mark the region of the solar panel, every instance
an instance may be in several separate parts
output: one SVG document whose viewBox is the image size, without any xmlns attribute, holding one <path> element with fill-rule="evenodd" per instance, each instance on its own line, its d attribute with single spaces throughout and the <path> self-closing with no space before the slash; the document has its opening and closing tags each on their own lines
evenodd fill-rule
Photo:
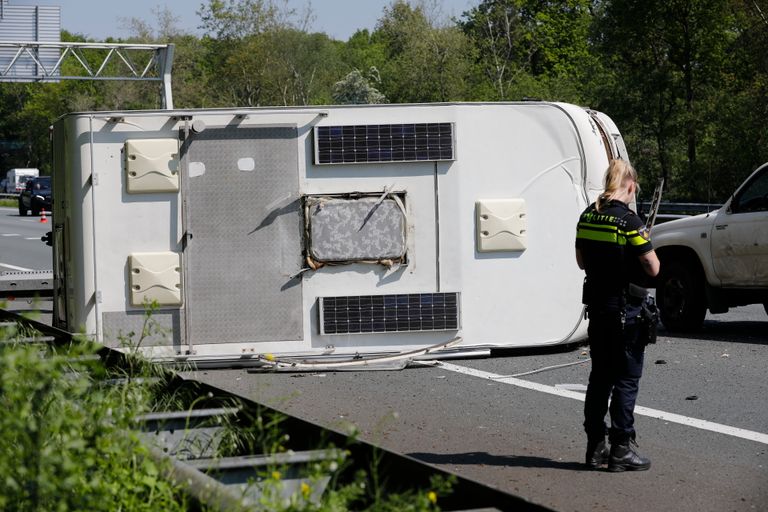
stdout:
<svg viewBox="0 0 768 512">
<path fill-rule="evenodd" d="M 329 164 L 450 160 L 454 160 L 453 123 L 421 123 L 415 124 L 350 125 L 336 126 L 315 126 L 315 164 Z"/>
<path fill-rule="evenodd" d="M 320 297 L 320 334 L 380 333 L 426 331 L 458 330 L 459 326 L 459 318 L 458 293 L 423 293 L 419 294 L 374 295 L 331 297 Z"/>
</svg>

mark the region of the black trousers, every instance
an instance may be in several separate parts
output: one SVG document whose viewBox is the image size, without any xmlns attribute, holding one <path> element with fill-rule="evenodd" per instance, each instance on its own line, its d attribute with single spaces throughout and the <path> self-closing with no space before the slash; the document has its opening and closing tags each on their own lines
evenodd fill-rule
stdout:
<svg viewBox="0 0 768 512">
<path fill-rule="evenodd" d="M 590 439 L 602 439 L 606 434 L 605 415 L 610 410 L 611 425 L 607 430 L 610 443 L 621 443 L 635 438 L 634 419 L 634 409 L 642 373 L 645 346 L 637 342 L 638 329 L 636 319 L 628 319 L 623 326 L 619 312 L 591 313 L 588 331 L 592 365 L 585 401 L 585 430 Z"/>
</svg>

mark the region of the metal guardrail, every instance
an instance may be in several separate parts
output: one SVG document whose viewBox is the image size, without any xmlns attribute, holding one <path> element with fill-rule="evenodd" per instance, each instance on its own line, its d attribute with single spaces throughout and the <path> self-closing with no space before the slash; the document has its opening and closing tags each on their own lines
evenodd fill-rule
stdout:
<svg viewBox="0 0 768 512">
<path fill-rule="evenodd" d="M 688 216 L 689 215 L 696 215 L 713 211 L 722 207 L 722 204 L 712 203 L 688 203 L 660 202 L 659 214 L 678 215 Z M 637 203 L 638 213 L 647 214 L 652 203 L 645 201 Z"/>
<path fill-rule="evenodd" d="M 712 203 L 683 203 L 663 202 L 659 204 L 659 209 L 656 219 L 657 224 L 714 211 L 722 207 L 722 204 Z M 649 201 L 637 202 L 638 213 L 644 220 L 649 213 L 651 205 Z"/>
<path fill-rule="evenodd" d="M 235 418 L 240 410 L 232 407 L 152 413 L 135 419 L 145 443 L 151 447 L 151 455 L 159 461 L 171 461 L 165 476 L 213 510 L 242 510 L 255 508 L 267 484 L 261 474 L 268 468 L 280 467 L 281 471 L 280 485 L 274 490 L 280 493 L 280 501 L 288 502 L 292 496 L 300 496 L 302 487 L 312 492 L 308 497 L 311 504 L 319 505 L 323 494 L 331 479 L 331 471 L 313 475 L 308 469 L 310 464 L 345 460 L 346 452 L 339 449 L 292 451 L 267 455 L 261 454 L 221 457 L 217 455 L 221 441 L 225 434 L 224 417 Z"/>
<path fill-rule="evenodd" d="M 0 272 L 0 298 L 7 297 L 49 297 L 53 295 L 53 270 L 42 270 L 40 271 L 10 271 Z"/>
<path fill-rule="evenodd" d="M 0 193 L 0 199 L 17 199 L 19 196 L 19 194 L 15 193 Z"/>
</svg>

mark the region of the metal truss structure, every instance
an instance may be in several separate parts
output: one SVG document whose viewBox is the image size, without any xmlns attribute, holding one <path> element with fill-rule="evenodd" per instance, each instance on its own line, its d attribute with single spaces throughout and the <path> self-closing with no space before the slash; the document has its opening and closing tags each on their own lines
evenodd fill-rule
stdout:
<svg viewBox="0 0 768 512">
<path fill-rule="evenodd" d="M 111 43 L 0 41 L 0 53 L 10 58 L 0 64 L 0 82 L 78 80 L 102 80 L 153 81 L 162 83 L 163 108 L 172 109 L 171 73 L 174 49 L 174 44 L 121 44 Z M 21 69 L 31 65 L 35 67 L 36 73 L 30 75 Z"/>
</svg>

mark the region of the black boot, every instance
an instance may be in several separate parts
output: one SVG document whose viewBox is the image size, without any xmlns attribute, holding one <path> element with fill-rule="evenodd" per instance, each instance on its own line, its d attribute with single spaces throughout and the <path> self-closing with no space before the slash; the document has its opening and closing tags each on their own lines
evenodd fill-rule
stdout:
<svg viewBox="0 0 768 512">
<path fill-rule="evenodd" d="M 588 440 L 585 461 L 590 468 L 597 468 L 602 465 L 607 464 L 609 460 L 609 450 L 603 437 L 599 439 Z"/>
<path fill-rule="evenodd" d="M 641 456 L 635 450 L 636 443 L 633 441 L 624 441 L 612 444 L 610 451 L 610 455 L 608 463 L 608 471 L 615 472 L 649 470 L 651 463 L 650 459 Z"/>
</svg>

